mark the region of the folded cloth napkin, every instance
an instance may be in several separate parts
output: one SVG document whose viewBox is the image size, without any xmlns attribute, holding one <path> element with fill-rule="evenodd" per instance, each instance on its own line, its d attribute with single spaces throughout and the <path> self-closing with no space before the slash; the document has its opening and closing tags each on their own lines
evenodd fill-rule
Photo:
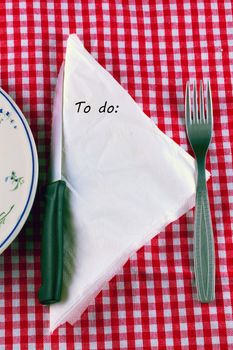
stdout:
<svg viewBox="0 0 233 350">
<path fill-rule="evenodd" d="M 50 306 L 50 332 L 60 325 L 66 322 L 74 324 L 104 286 L 118 271 L 132 254 L 168 225 L 194 206 L 195 190 L 195 168 L 193 158 L 157 128 L 153 121 L 148 118 L 130 96 L 121 86 L 86 50 L 76 35 L 72 34 L 68 39 L 64 69 L 64 80 L 59 79 L 59 84 L 63 84 L 63 148 L 62 178 L 67 184 L 64 236 L 64 285 L 61 302 Z M 59 94 L 55 99 L 54 106 L 62 106 L 55 100 L 60 98 Z M 53 113 L 62 113 L 56 109 Z"/>
</svg>

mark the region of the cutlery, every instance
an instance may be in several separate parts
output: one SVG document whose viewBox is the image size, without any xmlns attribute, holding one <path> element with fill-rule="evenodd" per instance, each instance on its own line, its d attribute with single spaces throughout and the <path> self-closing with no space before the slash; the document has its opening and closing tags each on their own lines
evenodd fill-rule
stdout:
<svg viewBox="0 0 233 350">
<path fill-rule="evenodd" d="M 206 105 L 206 110 L 205 112 L 204 101 L 203 85 L 200 81 L 199 110 L 198 112 L 198 103 L 196 81 L 194 81 L 193 88 L 193 110 L 191 106 L 191 99 L 190 84 L 188 81 L 186 86 L 185 107 L 185 116 L 186 130 L 190 144 L 195 155 L 197 168 L 196 201 L 194 224 L 194 269 L 198 300 L 204 303 L 208 303 L 215 299 L 215 261 L 214 242 L 211 218 L 206 180 L 205 163 L 206 165 L 206 156 L 212 135 L 213 123 L 213 117 L 212 102 L 210 82 L 207 82 Z"/>
<path fill-rule="evenodd" d="M 52 181 L 46 186 L 45 195 L 45 200 L 44 221 L 42 233 L 41 260 L 41 270 L 42 284 L 39 291 L 38 297 L 41 304 L 48 305 L 58 302 L 61 298 L 63 275 L 63 218 L 64 196 L 66 184 L 61 178 L 62 176 L 62 130 L 62 116 L 63 92 L 62 93 L 63 84 L 58 83 L 59 91 L 57 90 L 55 96 L 57 96 L 54 105 L 54 112 L 53 114 L 51 144 L 52 148 Z M 57 79 L 63 81 L 63 70 L 62 68 Z"/>
</svg>

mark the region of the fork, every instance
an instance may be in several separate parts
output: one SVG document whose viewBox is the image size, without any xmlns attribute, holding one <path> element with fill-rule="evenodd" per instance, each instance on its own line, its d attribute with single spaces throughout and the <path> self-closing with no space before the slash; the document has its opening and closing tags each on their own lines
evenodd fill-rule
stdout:
<svg viewBox="0 0 233 350">
<path fill-rule="evenodd" d="M 207 151 L 212 137 L 213 121 L 213 116 L 212 101 L 210 84 L 209 80 L 207 83 L 206 114 L 204 108 L 204 102 L 203 85 L 200 81 L 199 111 L 198 113 L 198 107 L 196 81 L 194 81 L 193 88 L 193 112 L 191 110 L 190 85 L 188 81 L 186 86 L 185 107 L 185 118 L 186 130 L 190 144 L 195 155 L 197 168 L 196 201 L 194 224 L 194 268 L 195 280 L 197 291 L 197 299 L 203 303 L 207 303 L 215 299 L 215 261 L 214 242 L 212 225 L 206 181 L 206 173 L 205 168 Z"/>
</svg>

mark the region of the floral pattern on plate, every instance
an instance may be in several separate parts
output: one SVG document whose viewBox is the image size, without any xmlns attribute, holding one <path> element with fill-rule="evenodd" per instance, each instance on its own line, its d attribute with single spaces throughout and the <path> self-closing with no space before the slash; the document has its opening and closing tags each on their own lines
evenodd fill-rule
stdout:
<svg viewBox="0 0 233 350">
<path fill-rule="evenodd" d="M 18 189 L 24 182 L 24 178 L 22 176 L 20 177 L 17 176 L 15 171 L 13 171 L 12 170 L 11 175 L 10 175 L 5 178 L 5 182 L 10 182 L 12 186 L 11 191 L 14 191 Z"/>
<path fill-rule="evenodd" d="M 0 178 L 0 253 L 2 253 L 18 234 L 22 228 L 28 216 L 34 200 L 37 185 L 38 175 L 38 161 L 36 148 L 32 134 L 25 118 L 20 110 L 11 98 L 0 87 Z"/>
</svg>

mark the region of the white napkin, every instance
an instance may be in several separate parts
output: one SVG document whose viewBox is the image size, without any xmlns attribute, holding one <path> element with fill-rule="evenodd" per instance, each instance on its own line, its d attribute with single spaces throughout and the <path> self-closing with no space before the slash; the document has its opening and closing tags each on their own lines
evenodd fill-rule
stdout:
<svg viewBox="0 0 233 350">
<path fill-rule="evenodd" d="M 70 207 L 66 217 L 64 238 L 65 244 L 64 290 L 61 302 L 50 306 L 50 332 L 60 325 L 66 322 L 74 324 L 106 283 L 113 277 L 132 254 L 170 223 L 178 218 L 194 206 L 195 188 L 195 168 L 193 158 L 155 126 L 154 122 L 149 119 L 130 96 L 108 72 L 96 62 L 94 58 L 87 52 L 76 35 L 69 35 L 65 61 L 63 89 L 63 157 L 62 176 L 68 187 L 67 203 Z"/>
</svg>

